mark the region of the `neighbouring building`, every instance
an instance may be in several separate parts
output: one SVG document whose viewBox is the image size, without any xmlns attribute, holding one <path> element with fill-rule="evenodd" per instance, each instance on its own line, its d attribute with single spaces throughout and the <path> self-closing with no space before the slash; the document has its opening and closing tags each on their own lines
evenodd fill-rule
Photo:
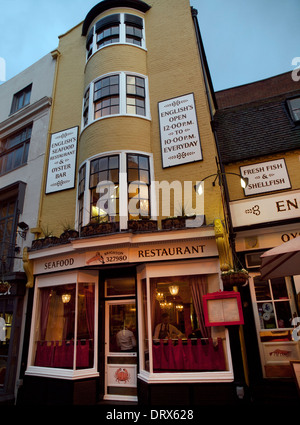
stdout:
<svg viewBox="0 0 300 425">
<path fill-rule="evenodd" d="M 248 311 L 245 321 L 245 335 L 251 381 L 255 387 L 263 389 L 259 395 L 262 399 L 275 390 L 283 402 L 296 393 L 290 361 L 300 360 L 300 341 L 293 337 L 293 331 L 300 316 L 300 277 L 296 276 L 268 279 L 260 274 L 261 255 L 267 250 L 299 236 L 300 200 L 300 113 L 300 83 L 292 80 L 292 74 L 288 72 L 271 78 L 216 93 L 218 108 L 214 118 L 214 126 L 217 136 L 221 159 L 226 173 L 238 173 L 249 180 L 247 186 L 244 190 L 236 184 L 234 176 L 227 174 L 228 196 L 231 215 L 231 234 L 234 235 L 235 248 L 240 260 L 250 273 L 249 285 L 242 289 Z"/>
<path fill-rule="evenodd" d="M 19 382 L 18 377 L 21 367 L 21 359 L 24 331 L 24 324 L 28 300 L 27 277 L 25 273 L 27 254 L 27 247 L 31 245 L 34 235 L 30 232 L 40 225 L 37 221 L 42 183 L 44 162 L 52 98 L 52 90 L 55 65 L 55 61 L 49 53 L 37 62 L 10 80 L 0 85 L 0 402 L 14 402 Z"/>
<path fill-rule="evenodd" d="M 19 404 L 96 404 L 102 401 L 130 401 L 142 404 L 198 404 L 237 403 L 243 396 L 245 360 L 242 356 L 238 328 L 230 323 L 243 323 L 237 293 L 231 298 L 229 311 L 225 314 L 219 296 L 222 289 L 221 270 L 231 267 L 232 258 L 228 238 L 227 210 L 222 185 L 207 183 L 203 195 L 196 194 L 193 187 L 210 175 L 222 183 L 221 168 L 211 123 L 215 109 L 215 101 L 197 20 L 197 11 L 191 8 L 188 0 L 104 0 L 93 7 L 82 22 L 59 37 L 59 46 L 51 55 L 57 59 L 52 110 L 36 237 L 28 254 L 28 285 L 33 296 L 32 314 L 25 325 L 29 333 L 27 364 L 22 374 L 23 383 Z M 206 315 L 202 296 L 215 293 L 217 305 Z"/>
</svg>

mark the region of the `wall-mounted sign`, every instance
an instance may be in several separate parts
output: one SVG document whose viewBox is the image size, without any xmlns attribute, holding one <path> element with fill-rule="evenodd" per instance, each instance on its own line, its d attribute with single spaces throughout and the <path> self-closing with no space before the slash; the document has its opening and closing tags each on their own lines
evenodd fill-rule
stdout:
<svg viewBox="0 0 300 425">
<path fill-rule="evenodd" d="M 253 164 L 241 167 L 240 168 L 241 175 L 248 178 L 249 182 L 247 186 L 244 190 L 246 196 L 280 190 L 284 189 L 291 188 L 291 184 L 289 178 L 284 159 L 278 159 L 276 160 Z"/>
<path fill-rule="evenodd" d="M 75 182 L 76 160 L 78 133 L 78 127 L 74 127 L 57 133 L 52 134 L 49 155 L 47 180 L 46 189 L 46 194 L 61 191 L 75 187 Z"/>
<path fill-rule="evenodd" d="M 194 98 L 193 94 L 189 94 L 164 101 L 158 103 L 162 158 L 162 164 L 163 168 L 169 167 L 202 160 L 202 155 L 200 139 L 197 118 Z"/>
<path fill-rule="evenodd" d="M 49 257 L 43 258 L 36 258 L 34 261 L 34 274 L 48 273 L 61 271 L 65 271 L 70 269 L 94 266 L 103 266 L 124 263 L 132 263 L 141 262 L 187 259 L 210 257 L 218 257 L 218 252 L 215 238 L 208 238 L 206 239 L 196 239 L 189 241 L 179 241 L 166 243 L 136 244 L 131 246 L 116 248 L 109 247 L 96 250 L 92 250 L 84 253 L 71 252 L 70 254 L 64 253 Z"/>
<path fill-rule="evenodd" d="M 205 321 L 205 326 L 218 326 L 237 325 L 244 324 L 240 293 L 233 291 L 224 291 L 220 292 L 210 293 L 203 296 L 203 306 Z"/>
<path fill-rule="evenodd" d="M 266 196 L 230 202 L 230 208 L 232 219 L 233 227 L 239 227 L 258 224 L 290 219 L 300 218 L 300 190 L 295 191 L 284 192 L 273 195 L 266 195 Z"/>
</svg>

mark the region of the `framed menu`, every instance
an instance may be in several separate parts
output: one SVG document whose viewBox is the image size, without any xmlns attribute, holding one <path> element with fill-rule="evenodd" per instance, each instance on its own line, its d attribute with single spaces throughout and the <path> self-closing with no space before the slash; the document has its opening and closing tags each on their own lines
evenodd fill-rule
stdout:
<svg viewBox="0 0 300 425">
<path fill-rule="evenodd" d="M 205 326 L 220 326 L 237 325 L 244 324 L 244 321 L 240 293 L 233 291 L 218 291 L 220 292 L 210 293 L 203 296 L 203 306 L 205 321 Z"/>
</svg>

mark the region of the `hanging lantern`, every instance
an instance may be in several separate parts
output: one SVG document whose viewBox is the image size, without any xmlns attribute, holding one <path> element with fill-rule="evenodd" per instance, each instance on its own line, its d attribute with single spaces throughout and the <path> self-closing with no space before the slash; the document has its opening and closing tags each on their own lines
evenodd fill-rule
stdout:
<svg viewBox="0 0 300 425">
<path fill-rule="evenodd" d="M 179 290 L 179 286 L 177 285 L 170 285 L 168 288 L 170 292 L 170 293 L 172 296 L 176 296 L 178 294 Z"/>
</svg>

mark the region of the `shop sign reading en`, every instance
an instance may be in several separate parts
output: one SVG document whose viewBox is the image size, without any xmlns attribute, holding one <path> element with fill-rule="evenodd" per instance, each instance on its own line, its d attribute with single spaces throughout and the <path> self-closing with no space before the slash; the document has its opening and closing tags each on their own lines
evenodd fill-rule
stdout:
<svg viewBox="0 0 300 425">
<path fill-rule="evenodd" d="M 52 134 L 50 148 L 48 164 L 48 169 L 46 189 L 46 194 L 70 189 L 75 187 L 76 156 L 77 152 L 78 127 L 74 127 L 57 133 Z"/>
<path fill-rule="evenodd" d="M 200 139 L 197 118 L 194 98 L 193 94 L 188 94 L 179 97 L 160 102 L 158 103 L 160 129 L 162 160 L 163 168 L 175 166 L 183 164 L 202 160 L 202 155 Z"/>
</svg>

